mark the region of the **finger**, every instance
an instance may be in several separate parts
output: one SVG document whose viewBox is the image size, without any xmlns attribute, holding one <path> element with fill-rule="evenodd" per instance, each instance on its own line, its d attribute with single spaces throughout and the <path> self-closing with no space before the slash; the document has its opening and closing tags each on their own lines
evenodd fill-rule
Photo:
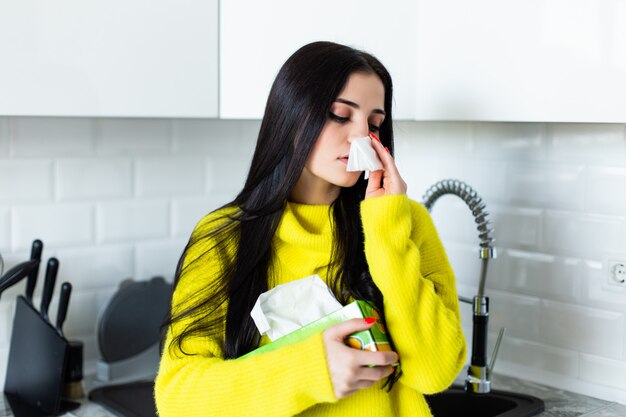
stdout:
<svg viewBox="0 0 626 417">
<path fill-rule="evenodd" d="M 373 147 L 377 154 L 383 165 L 383 169 L 392 173 L 393 174 L 399 175 L 395 162 L 389 151 L 382 144 L 379 140 L 372 139 Z"/>
<path fill-rule="evenodd" d="M 333 339 L 343 342 L 346 337 L 353 333 L 371 328 L 374 323 L 375 323 L 375 319 L 371 318 L 365 319 L 351 319 L 334 325 L 330 327 L 325 331 L 327 335 Z"/>
<path fill-rule="evenodd" d="M 377 154 L 378 157 L 385 166 L 386 162 L 393 159 L 390 153 L 386 147 L 385 149 L 385 147 L 379 139 L 375 137 L 372 137 L 372 145 Z"/>
<path fill-rule="evenodd" d="M 375 382 L 392 374 L 394 369 L 390 364 L 386 366 L 372 367 L 364 367 L 359 370 L 356 376 L 358 380 L 373 381 Z"/>
<path fill-rule="evenodd" d="M 358 380 L 360 381 L 356 381 L 351 385 L 358 390 L 368 388 L 375 384 L 378 381 L 366 380 Z"/>
<path fill-rule="evenodd" d="M 357 392 L 360 389 L 353 389 L 342 393 L 341 395 L 337 396 L 337 398 L 344 398 L 353 394 Z"/>
<path fill-rule="evenodd" d="M 366 190 L 366 194 L 377 191 L 381 187 L 381 183 L 384 171 L 382 170 L 378 170 L 376 171 L 371 171 L 370 174 L 368 181 Z"/>
<path fill-rule="evenodd" d="M 396 352 L 382 351 L 373 352 L 369 351 L 356 351 L 355 354 L 355 363 L 362 366 L 390 366 L 398 362 L 399 357 Z"/>
</svg>

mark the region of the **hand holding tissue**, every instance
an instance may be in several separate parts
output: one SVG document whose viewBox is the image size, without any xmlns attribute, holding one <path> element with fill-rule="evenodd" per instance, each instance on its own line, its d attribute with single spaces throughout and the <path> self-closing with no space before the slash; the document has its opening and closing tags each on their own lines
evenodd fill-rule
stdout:
<svg viewBox="0 0 626 417">
<path fill-rule="evenodd" d="M 352 141 L 347 164 L 347 171 L 365 171 L 365 179 L 368 179 L 369 175 L 369 171 L 374 171 L 383 169 L 383 165 L 378 157 L 376 152 L 372 146 L 370 137 L 362 137 Z"/>
<path fill-rule="evenodd" d="M 261 334 L 267 335 L 272 342 L 258 348 L 241 357 L 245 357 L 274 350 L 286 345 L 298 342 L 318 333 L 322 332 L 332 325 L 354 318 L 378 317 L 377 313 L 368 302 L 357 300 L 343 307 L 334 297 L 330 290 L 318 275 L 313 275 L 285 284 L 279 285 L 271 290 L 260 295 L 252 311 L 251 315 Z M 368 330 L 357 332 L 348 337 L 345 344 L 358 349 L 376 351 L 391 351 L 383 324 L 378 321 Z"/>
</svg>

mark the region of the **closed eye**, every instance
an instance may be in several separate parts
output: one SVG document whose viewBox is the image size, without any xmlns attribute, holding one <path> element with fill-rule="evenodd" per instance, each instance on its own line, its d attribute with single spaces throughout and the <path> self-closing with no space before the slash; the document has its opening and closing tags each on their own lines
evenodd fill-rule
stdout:
<svg viewBox="0 0 626 417">
<path fill-rule="evenodd" d="M 349 121 L 349 117 L 342 117 L 337 115 L 332 112 L 329 112 L 329 117 L 333 120 L 339 123 L 344 123 L 348 121 Z"/>
</svg>

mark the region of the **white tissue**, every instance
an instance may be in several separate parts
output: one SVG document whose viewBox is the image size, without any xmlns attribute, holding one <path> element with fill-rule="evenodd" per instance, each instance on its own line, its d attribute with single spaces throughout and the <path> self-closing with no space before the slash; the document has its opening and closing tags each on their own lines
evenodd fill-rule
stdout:
<svg viewBox="0 0 626 417">
<path fill-rule="evenodd" d="M 349 153 L 349 156 L 347 164 L 347 171 L 365 171 L 365 179 L 369 178 L 369 171 L 374 171 L 383 169 L 383 166 L 371 144 L 371 137 L 362 137 L 352 141 Z"/>
<path fill-rule="evenodd" d="M 273 341 L 306 325 L 342 308 L 342 306 L 334 297 L 327 286 L 318 275 L 311 275 L 276 287 L 260 295 L 250 313 L 261 335 L 266 335 Z"/>
</svg>

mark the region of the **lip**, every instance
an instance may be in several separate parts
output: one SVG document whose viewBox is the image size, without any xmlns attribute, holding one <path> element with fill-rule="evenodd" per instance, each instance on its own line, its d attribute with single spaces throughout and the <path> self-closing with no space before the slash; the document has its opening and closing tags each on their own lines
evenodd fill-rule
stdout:
<svg viewBox="0 0 626 417">
<path fill-rule="evenodd" d="M 347 165 L 348 161 L 348 156 L 346 156 L 348 155 L 337 158 L 339 161 Z"/>
</svg>

